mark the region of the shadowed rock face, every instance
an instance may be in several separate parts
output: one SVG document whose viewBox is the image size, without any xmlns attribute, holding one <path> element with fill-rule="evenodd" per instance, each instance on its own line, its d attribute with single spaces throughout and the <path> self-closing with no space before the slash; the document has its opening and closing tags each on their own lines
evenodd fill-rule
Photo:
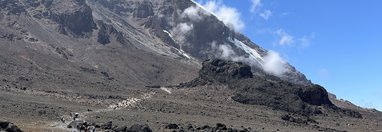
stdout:
<svg viewBox="0 0 382 132">
<path fill-rule="evenodd" d="M 153 16 L 154 14 L 153 10 L 153 6 L 151 2 L 147 1 L 142 2 L 139 6 L 138 6 L 134 12 L 134 16 L 133 14 L 134 17 L 142 18 L 146 18 L 150 16 Z"/>
<path fill-rule="evenodd" d="M 305 115 L 310 115 L 321 114 L 323 111 L 319 106 L 349 115 L 355 117 L 361 117 L 359 113 L 343 110 L 334 106 L 329 99 L 327 91 L 322 87 L 318 85 L 312 85 L 308 86 L 295 84 L 277 79 L 277 77 L 267 77 L 252 75 L 251 67 L 245 64 L 238 62 L 227 61 L 219 59 L 212 60 L 203 61 L 203 66 L 199 73 L 199 77 L 190 82 L 186 83 L 180 84 L 181 87 L 192 87 L 209 84 L 210 85 L 220 84 L 227 85 L 229 89 L 233 89 L 235 92 L 232 99 L 243 104 L 260 105 L 268 106 L 274 109 Z M 351 113 L 353 114 L 346 114 Z"/>
<path fill-rule="evenodd" d="M 84 0 L 81 1 L 76 3 L 76 6 L 78 6 L 78 9 L 72 12 L 56 12 L 52 14 L 49 18 L 59 23 L 59 29 L 58 29 L 60 33 L 68 35 L 72 35 L 75 37 L 83 37 L 88 34 L 91 33 L 96 26 L 95 22 L 93 21 L 92 10 L 90 7 L 85 4 Z"/>
<path fill-rule="evenodd" d="M 203 62 L 203 66 L 201 70 L 199 71 L 200 77 L 203 81 L 204 80 L 211 82 L 225 83 L 238 79 L 243 79 L 252 78 L 252 76 L 251 67 L 240 62 L 234 63 L 236 62 L 231 62 L 218 59 L 214 60 L 212 60 Z"/>
<path fill-rule="evenodd" d="M 17 126 L 10 122 L 4 121 L 0 121 L 0 131 L 11 132 L 22 132 L 22 130 L 17 127 Z"/>
<path fill-rule="evenodd" d="M 25 9 L 29 12 L 27 14 L 35 18 L 40 19 L 49 19 L 57 23 L 57 31 L 62 34 L 69 35 L 75 37 L 82 37 L 89 36 L 92 31 L 97 27 L 93 19 L 92 10 L 86 3 L 85 0 L 68 0 L 64 1 L 58 0 L 38 0 L 40 1 L 32 0 L 26 0 L 22 2 L 23 7 L 18 10 Z M 14 0 L 10 0 L 17 4 L 18 2 Z"/>
<path fill-rule="evenodd" d="M 263 105 L 271 107 L 275 109 L 306 115 L 318 114 L 322 113 L 320 109 L 316 106 L 323 106 L 334 107 L 334 105 L 329 101 L 326 90 L 321 87 L 317 85 L 311 86 L 307 86 L 295 85 L 290 83 L 282 82 L 274 82 L 259 78 L 248 80 L 240 80 L 227 86 L 232 89 L 235 89 L 236 92 L 232 99 L 238 102 L 246 104 L 250 104 Z"/>
<path fill-rule="evenodd" d="M 97 24 L 99 27 L 97 39 L 97 43 L 98 42 L 104 45 L 111 43 L 111 42 L 114 36 L 115 40 L 122 44 L 126 44 L 128 43 L 128 39 L 127 41 L 123 36 L 123 33 L 116 30 L 113 26 L 106 24 L 102 21 L 98 21 Z"/>
<path fill-rule="evenodd" d="M 14 14 L 18 15 L 24 12 L 25 12 L 25 10 L 20 2 L 13 0 L 1 0 L 0 3 L 0 11 L 4 11 L 5 12 L 9 15 L 10 14 Z"/>
</svg>

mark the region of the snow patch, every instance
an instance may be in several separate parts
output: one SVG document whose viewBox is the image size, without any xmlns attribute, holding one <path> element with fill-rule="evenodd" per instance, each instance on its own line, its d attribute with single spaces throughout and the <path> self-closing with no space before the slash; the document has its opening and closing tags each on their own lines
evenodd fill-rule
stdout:
<svg viewBox="0 0 382 132">
<path fill-rule="evenodd" d="M 208 10 L 204 7 L 195 1 L 194 0 L 190 0 L 200 8 L 212 15 L 216 17 L 219 21 L 223 22 L 224 21 L 220 18 L 214 13 Z"/>
<path fill-rule="evenodd" d="M 176 49 L 180 54 L 189 59 L 191 59 L 191 56 L 190 56 L 185 52 L 181 49 L 179 50 L 180 49 Z M 166 30 L 163 30 L 163 32 L 167 33 L 171 38 L 175 43 L 176 41 L 175 40 L 171 34 L 171 33 Z"/>
<path fill-rule="evenodd" d="M 165 87 L 161 87 L 160 89 L 170 94 L 172 94 L 172 92 L 170 91 L 171 90 Z"/>
<path fill-rule="evenodd" d="M 233 43 L 238 47 L 243 50 L 247 53 L 249 54 L 249 59 L 253 60 L 257 62 L 261 65 L 263 65 L 264 60 L 256 50 L 246 45 L 242 42 L 236 39 L 232 40 L 229 40 Z"/>
<path fill-rule="evenodd" d="M 191 58 L 187 53 L 186 55 L 186 51 L 185 53 L 181 48 L 179 51 L 179 53 L 180 53 L 184 56 L 189 59 L 191 59 Z"/>
<path fill-rule="evenodd" d="M 166 30 L 163 30 L 163 32 L 167 33 L 171 38 L 174 42 L 176 42 L 172 35 L 170 34 L 171 33 Z"/>
</svg>

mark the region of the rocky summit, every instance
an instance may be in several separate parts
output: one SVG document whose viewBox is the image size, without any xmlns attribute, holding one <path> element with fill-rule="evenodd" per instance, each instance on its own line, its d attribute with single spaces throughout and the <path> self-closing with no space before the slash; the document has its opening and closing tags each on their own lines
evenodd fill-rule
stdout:
<svg viewBox="0 0 382 132">
<path fill-rule="evenodd" d="M 85 130 L 108 131 L 257 131 L 377 131 L 381 129 L 382 115 L 379 111 L 361 108 L 347 101 L 336 99 L 335 95 L 329 93 L 321 86 L 314 84 L 295 68 L 287 62 L 282 63 L 285 72 L 277 73 L 270 71 L 264 66 L 271 53 L 241 33 L 236 31 L 202 6 L 193 0 L 0 0 L 0 120 L 7 120 L 0 123 L 0 131 L 81 131 Z"/>
</svg>

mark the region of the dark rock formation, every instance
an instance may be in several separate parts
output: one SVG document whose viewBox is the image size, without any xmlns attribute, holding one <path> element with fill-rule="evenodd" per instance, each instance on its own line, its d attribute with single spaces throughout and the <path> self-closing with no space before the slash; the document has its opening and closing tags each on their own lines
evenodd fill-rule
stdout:
<svg viewBox="0 0 382 132">
<path fill-rule="evenodd" d="M 326 106 L 330 107 L 334 106 L 328 99 L 327 92 L 321 87 L 317 85 L 313 86 L 308 86 L 296 85 L 291 83 L 283 82 L 274 82 L 261 78 L 252 79 L 240 80 L 234 83 L 228 85 L 230 89 L 234 89 L 236 91 L 232 99 L 238 102 L 245 104 L 250 104 L 263 105 L 271 107 L 275 109 L 280 110 L 296 113 L 307 115 L 318 114 L 322 113 L 320 109 L 316 106 Z M 316 91 L 321 91 L 311 95 L 309 94 Z"/>
<path fill-rule="evenodd" d="M 128 128 L 127 126 L 117 126 L 119 127 L 115 127 L 114 126 L 113 131 L 118 132 L 125 132 L 129 129 Z"/>
<path fill-rule="evenodd" d="M 210 84 L 210 85 L 219 84 L 227 85 L 227 87 L 236 91 L 232 99 L 243 104 L 260 105 L 265 105 L 277 110 L 281 110 L 303 115 L 312 115 L 321 114 L 322 112 L 319 106 L 339 112 L 350 116 L 359 118 L 360 117 L 358 112 L 343 110 L 337 107 L 329 100 L 327 91 L 322 87 L 318 85 L 310 85 L 308 86 L 295 84 L 277 79 L 272 79 L 271 77 L 255 76 L 252 75 L 251 68 L 247 65 L 240 62 L 235 62 L 218 59 L 203 61 L 203 66 L 199 73 L 199 77 L 189 82 L 180 84 L 179 87 L 194 87 L 196 86 Z"/>
<path fill-rule="evenodd" d="M 135 9 L 133 16 L 135 17 L 142 18 L 146 18 L 150 16 L 153 16 L 154 14 L 153 10 L 153 6 L 151 2 L 149 1 L 144 1 L 136 8 L 138 9 Z"/>
<path fill-rule="evenodd" d="M 168 129 L 178 129 L 180 127 L 176 124 L 168 124 L 168 126 L 167 124 L 165 128 Z"/>
<path fill-rule="evenodd" d="M 98 21 L 97 24 L 99 28 L 98 32 L 97 41 L 98 42 L 104 45 L 109 44 L 112 40 L 113 38 L 118 42 L 122 44 L 126 44 L 128 43 L 128 39 L 127 41 L 123 36 L 123 33 L 118 31 L 112 26 L 107 24 L 102 21 Z"/>
<path fill-rule="evenodd" d="M 201 70 L 199 72 L 199 77 L 195 79 L 190 82 L 180 84 L 179 86 L 182 87 L 194 87 L 200 85 L 210 84 L 215 83 L 219 83 L 226 84 L 231 83 L 239 79 L 246 79 L 254 77 L 251 71 L 251 67 L 243 63 L 239 62 L 225 61 L 226 60 L 216 59 L 212 59 L 203 62 L 203 66 Z"/>
<path fill-rule="evenodd" d="M 306 87 L 302 89 L 302 90 L 297 93 L 301 100 L 309 104 L 314 105 L 320 105 L 325 104 L 332 105 L 332 102 L 329 100 L 328 95 L 328 94 L 324 88 L 318 85 L 316 85 L 312 87 Z"/>
<path fill-rule="evenodd" d="M 281 119 L 286 121 L 295 123 L 309 125 L 307 124 L 313 123 L 317 124 L 318 122 L 308 117 L 298 117 L 288 114 L 284 115 L 283 115 L 280 117 Z"/>
<path fill-rule="evenodd" d="M 191 124 L 169 124 L 165 126 L 165 129 L 168 129 L 174 131 L 181 131 L 179 132 L 186 131 L 197 131 L 214 132 L 250 132 L 251 130 L 251 128 L 245 128 L 243 127 L 239 129 L 238 128 L 228 127 L 225 124 L 221 123 L 217 123 L 216 126 L 202 125 L 204 126 L 198 126 Z M 173 127 L 169 127 L 169 125 L 173 126 Z M 177 127 L 174 127 L 175 125 Z"/>
<path fill-rule="evenodd" d="M 104 123 L 106 124 L 101 125 L 101 128 L 107 130 L 108 129 L 112 129 L 113 128 L 113 124 L 111 120 L 110 122 Z"/>
<path fill-rule="evenodd" d="M 89 36 L 92 31 L 97 27 L 93 19 L 92 10 L 86 3 L 85 0 L 69 0 L 65 1 L 51 0 L 38 0 L 40 1 L 32 0 L 25 0 L 22 4 L 17 1 L 13 0 L 6 0 L 0 2 L 0 7 L 3 7 L 14 14 L 19 14 L 22 12 L 28 12 L 28 14 L 35 18 L 40 19 L 44 18 L 53 20 L 57 25 L 57 30 L 62 34 L 69 35 L 75 37 L 82 37 Z M 22 7 L 22 5 L 26 7 Z M 68 10 L 68 6 L 70 7 Z M 56 3 L 53 5 L 51 4 Z"/>
<path fill-rule="evenodd" d="M 97 41 L 98 42 L 104 45 L 110 43 L 110 37 L 105 26 L 103 25 L 102 25 L 99 30 L 98 34 Z"/>
<path fill-rule="evenodd" d="M 152 132 L 151 128 L 146 124 L 135 124 L 130 127 L 126 126 L 118 126 L 113 124 L 112 121 L 99 125 L 98 125 L 95 123 L 90 123 L 80 120 L 77 120 L 70 122 L 67 128 L 74 128 L 81 131 L 88 131 L 99 130 L 113 132 Z"/>
<path fill-rule="evenodd" d="M 135 124 L 131 126 L 127 131 L 128 132 L 152 132 L 152 131 L 147 124 Z"/>
<path fill-rule="evenodd" d="M 313 125 L 313 129 L 316 129 L 317 131 L 330 132 L 346 132 L 348 131 L 344 131 L 331 128 L 322 127 L 317 125 Z"/>
<path fill-rule="evenodd" d="M 217 123 L 216 126 L 217 129 L 220 130 L 227 130 L 227 126 L 226 125 L 221 123 Z"/>
<path fill-rule="evenodd" d="M 13 0 L 1 0 L 0 3 L 0 11 L 2 11 L 6 12 L 7 15 L 12 14 L 19 15 L 24 12 L 26 12 L 21 3 L 17 1 Z"/>
<path fill-rule="evenodd" d="M 75 1 L 72 3 L 76 6 L 75 7 L 74 9 L 69 11 L 63 10 L 59 10 L 57 11 L 53 10 L 52 12 L 47 18 L 51 19 L 59 24 L 58 27 L 58 31 L 63 34 L 67 35 L 71 35 L 74 37 L 84 37 L 90 34 L 96 27 L 96 25 L 93 19 L 92 13 L 92 9 L 87 5 L 86 4 L 84 0 L 78 0 L 80 1 Z M 66 6 L 64 5 L 60 5 L 60 1 L 56 6 Z"/>
<path fill-rule="evenodd" d="M 75 120 L 71 122 L 67 125 L 67 128 L 75 128 L 79 130 L 86 130 L 90 128 L 88 127 L 92 125 L 82 120 Z"/>
<path fill-rule="evenodd" d="M 17 126 L 10 122 L 4 121 L 0 121 L 0 131 L 11 132 L 22 132 L 22 130 L 17 127 Z"/>
<path fill-rule="evenodd" d="M 226 61 L 219 59 L 214 59 L 216 60 L 211 60 L 203 62 L 203 66 L 201 70 L 199 71 L 200 79 L 205 80 L 210 82 L 223 83 L 228 83 L 234 80 L 241 79 L 245 79 L 252 78 L 253 76 L 251 71 L 251 67 L 241 62 L 236 62 Z"/>
</svg>

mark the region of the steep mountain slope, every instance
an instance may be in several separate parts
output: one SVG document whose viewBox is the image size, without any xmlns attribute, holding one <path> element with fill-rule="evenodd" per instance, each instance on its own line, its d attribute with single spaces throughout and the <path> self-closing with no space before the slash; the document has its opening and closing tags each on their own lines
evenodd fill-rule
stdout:
<svg viewBox="0 0 382 132">
<path fill-rule="evenodd" d="M 157 37 L 177 52 L 182 54 L 186 57 L 190 57 L 190 56 L 199 60 L 204 60 L 208 58 L 221 58 L 232 59 L 238 61 L 243 61 L 255 67 L 263 68 L 264 62 L 263 57 L 267 56 L 268 52 L 255 44 L 242 34 L 231 29 L 212 13 L 207 11 L 194 1 L 186 0 L 166 0 L 144 1 L 126 1 L 112 0 L 110 1 L 101 1 L 89 2 L 98 16 L 102 16 L 101 18 L 115 23 L 118 22 L 118 26 L 122 25 L 126 22 L 130 23 L 134 22 L 150 34 Z M 279 77 L 294 83 L 309 85 L 310 81 L 307 80 L 304 75 L 295 70 L 291 65 L 285 64 L 286 72 Z M 118 16 L 111 18 L 106 16 Z M 153 47 L 151 46 L 146 44 L 149 47 Z"/>
<path fill-rule="evenodd" d="M 15 122 L 21 129 L 33 131 L 68 131 L 67 127 L 72 120 L 68 113 L 78 112 L 81 120 L 98 123 L 113 121 L 118 125 L 137 123 L 146 123 L 156 131 L 168 131 L 167 127 L 162 126 L 166 123 L 177 123 L 184 126 L 190 123 L 198 130 L 212 130 L 218 127 L 201 127 L 205 124 L 214 125 L 220 121 L 235 129 L 247 129 L 252 126 L 253 130 L 274 131 L 275 126 L 264 123 L 270 121 L 279 129 L 301 131 L 335 128 L 347 130 L 355 129 L 366 130 L 377 130 L 374 116 L 379 113 L 369 113 L 361 119 L 346 116 L 347 114 L 329 113 L 328 117 L 314 114 L 319 105 L 334 105 L 326 98 L 328 93 L 320 87 L 314 85 L 292 66 L 286 63 L 282 65 L 286 70 L 281 75 L 265 70 L 266 56 L 271 54 L 254 43 L 242 34 L 231 29 L 212 13 L 207 11 L 192 0 L 33 0 L 0 0 L 0 119 Z M 244 71 L 238 70 L 239 78 L 229 78 L 224 74 L 214 74 L 210 68 L 202 69 L 203 60 L 214 58 L 236 61 L 228 63 L 243 62 Z M 202 79 L 180 85 L 191 85 L 196 88 L 183 89 L 160 87 L 161 86 L 173 86 L 200 77 L 197 73 L 201 67 Z M 334 120 L 355 122 L 364 121 L 364 123 L 350 127 L 342 126 L 334 126 L 327 120 Z M 289 94 L 309 91 L 322 93 L 318 98 L 323 100 L 317 104 L 308 100 L 317 96 Z M 304 114 L 310 115 L 324 125 L 314 126 L 311 119 L 305 119 Z M 285 121 L 280 116 L 303 121 L 298 123 Z M 284 103 L 290 97 L 295 99 L 290 107 Z M 260 87 L 269 87 L 269 93 L 261 93 Z M 272 105 L 262 104 L 268 101 L 267 97 L 272 97 Z M 281 93 L 277 89 L 287 89 Z M 364 124 L 372 124 L 370 129 Z M 137 125 L 143 128 L 147 125 Z M 302 123 L 304 127 L 297 127 Z"/>
<path fill-rule="evenodd" d="M 72 80 L 70 78 L 74 78 L 74 83 L 81 83 L 82 80 L 89 80 L 83 82 L 103 83 L 123 85 L 147 85 L 172 84 L 180 81 L 176 79 L 184 79 L 193 74 L 198 65 L 191 61 L 182 61 L 179 55 L 172 53 L 164 54 L 168 47 L 162 42 L 155 39 L 147 39 L 152 37 L 131 26 L 127 22 L 125 26 L 130 26 L 120 31 L 101 20 L 94 19 L 92 9 L 83 1 L 74 1 L 21 1 L 14 3 L 16 1 L 2 1 L 1 5 L 5 7 L 2 12 L 1 27 L 1 50 L 4 74 L 9 73 L 9 75 L 17 76 L 32 75 L 36 78 L 40 76 L 49 80 L 43 83 L 52 83 L 60 85 L 61 80 Z M 56 86 L 60 88 L 73 86 L 73 84 L 64 85 L 62 86 Z M 96 84 L 76 84 L 83 87 Z M 151 44 L 149 48 L 144 48 L 145 44 Z M 13 9 L 20 9 L 20 11 L 13 11 Z M 164 58 L 162 54 L 169 56 Z M 49 74 L 43 74 L 46 70 Z M 33 75 L 34 72 L 40 75 Z M 11 78 L 3 77 L 8 80 Z M 152 52 L 155 50 L 159 52 Z M 35 79 L 28 79 L 32 81 Z"/>
<path fill-rule="evenodd" d="M 96 66 L 103 67 L 113 73 L 120 73 L 121 70 L 124 75 L 142 74 L 146 73 L 123 73 L 130 70 L 113 67 L 113 63 L 124 62 L 122 58 L 111 63 L 95 63 L 109 60 L 110 55 L 100 55 L 106 54 L 108 50 L 112 52 L 116 51 L 125 52 L 119 56 L 128 57 L 139 54 L 131 52 L 138 50 L 142 50 L 141 54 L 153 54 L 153 56 L 167 56 L 162 58 L 173 60 L 175 59 L 174 63 L 180 60 L 186 63 L 197 65 L 203 60 L 209 58 L 221 58 L 234 59 L 248 63 L 255 67 L 262 68 L 263 62 L 263 58 L 268 53 L 253 43 L 243 35 L 230 29 L 214 15 L 204 10 L 192 1 L 186 0 L 171 1 L 167 0 L 145 1 L 121 1 L 117 0 L 105 1 L 87 1 L 81 0 L 61 1 L 49 0 L 45 1 L 11 0 L 6 0 L 0 4 L 3 6 L 2 23 L 7 26 L 2 26 L 2 32 L 3 44 L 15 41 L 17 43 L 34 43 L 25 49 L 35 49 L 35 52 L 65 59 L 72 63 L 88 65 L 87 68 Z M 284 74 L 279 76 L 284 79 L 295 83 L 309 85 L 310 83 L 303 75 L 297 71 L 290 65 L 286 65 L 288 71 Z M 122 78 L 133 78 L 148 79 L 140 83 L 146 84 L 163 82 L 163 79 L 156 82 L 148 82 L 156 79 L 143 75 L 139 77 L 135 75 L 130 77 L 126 76 Z M 221 49 L 228 46 L 232 50 L 233 54 L 228 56 Z M 141 82 L 140 81 L 132 79 L 132 82 Z M 156 71 L 150 72 L 160 72 L 160 68 Z M 126 63 L 127 66 L 133 63 Z"/>
</svg>

